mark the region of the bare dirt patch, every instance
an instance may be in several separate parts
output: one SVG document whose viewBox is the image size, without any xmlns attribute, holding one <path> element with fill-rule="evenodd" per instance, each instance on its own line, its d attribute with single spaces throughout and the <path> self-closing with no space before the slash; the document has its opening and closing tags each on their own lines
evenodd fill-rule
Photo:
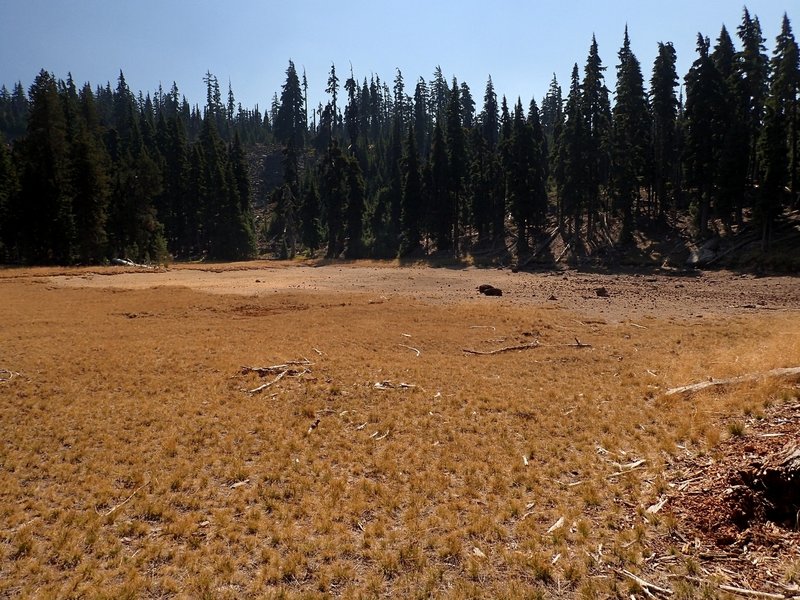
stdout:
<svg viewBox="0 0 800 600">
<path fill-rule="evenodd" d="M 71 287 L 111 287 L 133 289 L 145 289 L 157 286 L 180 286 L 211 293 L 224 293 L 254 296 L 288 290 L 371 294 L 377 299 L 394 295 L 434 303 L 459 303 L 477 295 L 478 286 L 489 285 L 503 292 L 502 302 L 506 305 L 538 305 L 561 308 L 586 314 L 599 315 L 616 321 L 643 315 L 661 318 L 724 315 L 773 310 L 800 310 L 800 278 L 787 276 L 760 277 L 729 272 L 670 272 L 609 274 L 574 271 L 559 271 L 536 273 L 513 273 L 509 270 L 472 267 L 450 268 L 432 268 L 424 266 L 397 267 L 390 263 L 345 264 L 267 263 L 202 266 L 179 265 L 164 271 L 126 272 L 115 269 L 110 274 L 89 272 L 78 275 L 59 275 L 49 279 L 53 284 Z"/>
</svg>

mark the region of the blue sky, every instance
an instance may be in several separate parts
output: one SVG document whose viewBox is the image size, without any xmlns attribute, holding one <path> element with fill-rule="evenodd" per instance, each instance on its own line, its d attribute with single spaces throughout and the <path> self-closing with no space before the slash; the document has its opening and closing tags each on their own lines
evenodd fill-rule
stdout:
<svg viewBox="0 0 800 600">
<path fill-rule="evenodd" d="M 600 0 L 426 1 L 384 2 L 380 0 L 293 0 L 287 1 L 217 0 L 0 0 L 0 83 L 9 87 L 19 80 L 27 88 L 42 67 L 63 79 L 71 71 L 76 82 L 115 83 L 121 68 L 132 90 L 154 91 L 160 83 L 168 90 L 174 80 L 192 104 L 205 102 L 203 76 L 208 69 L 218 77 L 225 93 L 230 79 L 236 98 L 245 106 L 269 106 L 273 93 L 280 90 L 289 58 L 307 72 L 311 107 L 325 99 L 324 88 L 332 61 L 343 84 L 352 64 L 359 81 L 374 72 L 391 83 L 398 67 L 402 71 L 409 95 L 419 75 L 429 81 L 437 64 L 450 81 L 453 75 L 468 83 L 479 106 L 490 73 L 498 95 L 506 94 L 512 104 L 520 95 L 526 107 L 531 97 L 540 102 L 554 72 L 566 93 L 573 62 L 583 69 L 592 35 L 596 35 L 609 86 L 613 91 L 614 69 L 627 22 L 633 47 L 648 82 L 658 41 L 672 41 L 678 51 L 678 76 L 683 77 L 694 59 L 697 32 L 716 39 L 723 22 L 733 34 L 741 19 L 743 4 L 726 0 Z M 770 55 L 783 13 L 800 20 L 798 5 L 791 1 L 753 0 L 746 5 L 760 19 Z"/>
</svg>

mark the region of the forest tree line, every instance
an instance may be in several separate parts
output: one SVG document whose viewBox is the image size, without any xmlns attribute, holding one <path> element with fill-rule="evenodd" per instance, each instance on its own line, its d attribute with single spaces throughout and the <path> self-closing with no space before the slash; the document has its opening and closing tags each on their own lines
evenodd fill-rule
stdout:
<svg viewBox="0 0 800 600">
<path fill-rule="evenodd" d="M 469 84 L 446 78 L 438 66 L 429 82 L 421 77 L 408 86 L 400 69 L 390 81 L 339 73 L 332 64 L 326 84 L 327 102 L 308 109 L 308 80 L 290 60 L 284 84 L 264 112 L 237 104 L 230 83 L 225 97 L 214 74 L 206 73 L 206 105 L 192 107 L 176 88 L 134 95 L 121 72 L 115 86 L 78 85 L 41 70 L 27 93 L 20 84 L 0 88 L 0 252 L 1 262 L 49 264 L 101 263 L 118 256 L 139 262 L 178 259 L 240 260 L 268 252 L 291 258 L 299 253 L 349 258 L 442 255 L 457 256 L 476 248 L 507 248 L 522 258 L 553 230 L 585 252 L 598 243 L 626 244 L 641 227 L 664 224 L 677 217 L 691 217 L 699 239 L 710 235 L 712 224 L 730 232 L 752 224 L 766 246 L 785 210 L 798 207 L 798 96 L 800 61 L 788 15 L 768 56 L 759 20 L 745 9 L 734 38 L 723 25 L 715 42 L 698 33 L 696 57 L 680 87 L 672 43 L 660 43 L 647 85 L 626 28 L 617 56 L 615 91 L 608 89 L 597 43 L 592 39 L 584 67 L 574 65 L 565 95 L 555 76 L 542 102 L 499 99 L 490 76 L 477 103 Z M 281 167 L 277 178 L 259 163 L 279 153 Z"/>
</svg>

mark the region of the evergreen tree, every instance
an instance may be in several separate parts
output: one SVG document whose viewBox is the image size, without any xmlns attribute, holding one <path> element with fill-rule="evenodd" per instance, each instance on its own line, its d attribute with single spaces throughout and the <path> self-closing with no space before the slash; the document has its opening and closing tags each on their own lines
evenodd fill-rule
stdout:
<svg viewBox="0 0 800 600">
<path fill-rule="evenodd" d="M 748 130 L 749 164 L 748 173 L 751 179 L 755 179 L 758 169 L 756 147 L 759 132 L 762 122 L 765 100 L 767 93 L 769 69 L 769 60 L 767 56 L 760 24 L 757 17 L 751 17 L 748 9 L 744 7 L 742 21 L 737 30 L 738 35 L 742 43 L 742 50 L 737 56 L 737 67 L 743 83 L 744 100 L 746 105 L 746 125 Z"/>
<path fill-rule="evenodd" d="M 196 237 L 193 231 L 193 225 L 198 221 L 190 214 L 193 209 L 189 192 L 190 172 L 190 152 L 182 120 L 175 116 L 166 121 L 163 114 L 159 118 L 159 147 L 164 158 L 163 171 L 163 191 L 156 205 L 160 220 L 164 223 L 167 234 L 168 247 L 175 256 L 186 256 L 195 251 Z"/>
<path fill-rule="evenodd" d="M 293 61 L 289 61 L 289 66 L 286 72 L 286 80 L 283 86 L 277 113 L 273 119 L 276 138 L 283 144 L 293 144 L 295 148 L 299 149 L 303 148 L 307 126 L 304 96 Z"/>
<path fill-rule="evenodd" d="M 675 188 L 674 174 L 677 155 L 676 125 L 678 109 L 678 102 L 675 90 L 678 80 L 676 69 L 676 53 L 672 44 L 659 42 L 657 56 L 654 62 L 650 88 L 652 128 L 651 133 L 654 194 L 659 214 L 663 215 L 666 208 L 675 206 L 672 194 Z"/>
<path fill-rule="evenodd" d="M 345 159 L 344 165 L 346 180 L 346 193 L 345 232 L 346 241 L 345 256 L 349 259 L 361 258 L 364 252 L 363 241 L 363 221 L 365 202 L 365 184 L 360 166 L 355 156 L 350 156 Z"/>
<path fill-rule="evenodd" d="M 782 22 L 781 31 L 777 37 L 772 62 L 772 76 L 769 101 L 773 103 L 775 110 L 773 117 L 777 117 L 778 121 L 777 128 L 783 127 L 787 134 L 787 144 L 788 180 L 791 192 L 796 202 L 800 193 L 798 177 L 798 154 L 800 150 L 798 136 L 799 117 L 798 104 L 798 93 L 800 93 L 800 59 L 798 55 L 798 47 L 788 17 L 785 13 Z"/>
<path fill-rule="evenodd" d="M 488 77 L 484 97 L 484 104 L 480 119 L 481 119 L 481 128 L 483 136 L 490 149 L 494 149 L 498 143 L 499 129 L 499 118 L 497 96 L 495 92 L 491 76 Z"/>
<path fill-rule="evenodd" d="M 404 181 L 401 212 L 401 224 L 400 231 L 401 241 L 399 250 L 400 256 L 406 256 L 413 253 L 419 249 L 421 234 L 422 198 L 422 184 L 417 147 L 417 141 L 412 123 L 409 128 L 404 161 Z"/>
<path fill-rule="evenodd" d="M 554 148 L 559 136 L 556 130 L 561 125 L 563 118 L 563 101 L 561 88 L 554 74 L 546 95 L 542 102 L 541 113 L 541 120 L 542 128 L 548 142 L 549 148 Z"/>
<path fill-rule="evenodd" d="M 406 98 L 404 90 L 405 89 L 403 76 L 399 67 L 396 71 L 393 90 L 393 115 L 397 120 L 398 118 L 401 125 L 405 123 L 407 117 L 406 110 Z"/>
<path fill-rule="evenodd" d="M 232 183 L 228 168 L 228 159 L 227 152 L 217 130 L 215 115 L 206 113 L 199 141 L 203 154 L 205 193 L 202 203 L 203 233 L 204 243 L 208 258 L 215 260 L 229 260 L 235 257 L 237 245 L 235 228 L 238 203 L 233 200 L 234 194 L 230 188 Z"/>
<path fill-rule="evenodd" d="M 517 255 L 521 256 L 528 252 L 528 240 L 527 229 L 533 213 L 532 200 L 536 184 L 533 180 L 535 176 L 535 152 L 533 134 L 525 119 L 521 101 L 518 100 L 514 110 L 512 136 L 502 143 L 508 147 L 504 153 L 506 159 L 504 167 L 506 174 L 506 182 L 508 210 L 515 224 L 517 240 Z"/>
<path fill-rule="evenodd" d="M 462 123 L 462 127 L 466 129 L 472 128 L 474 124 L 475 112 L 475 102 L 472 96 L 470 88 L 466 82 L 462 82 L 460 85 L 461 105 Z"/>
<path fill-rule="evenodd" d="M 68 264 L 75 258 L 75 246 L 76 238 L 70 170 L 70 161 L 66 119 L 55 79 L 50 73 L 41 70 L 30 89 L 30 112 L 25 140 L 19 142 L 21 192 L 19 196 L 19 219 L 20 250 L 23 258 L 29 262 Z"/>
<path fill-rule="evenodd" d="M 560 226 L 567 222 L 569 233 L 580 236 L 582 213 L 586 205 L 588 195 L 587 191 L 589 178 L 586 153 L 588 132 L 584 117 L 583 97 L 580 85 L 577 64 L 575 64 L 572 73 L 570 89 L 565 108 L 565 120 L 557 146 L 558 150 L 554 172 L 559 202 L 558 213 Z"/>
<path fill-rule="evenodd" d="M 736 51 L 727 29 L 723 26 L 711 56 L 712 61 L 722 77 L 722 87 L 718 109 L 718 129 L 720 135 L 718 161 L 715 171 L 715 190 L 714 207 L 716 212 L 722 219 L 726 227 L 730 227 L 732 215 L 741 223 L 741 212 L 744 206 L 748 175 L 749 154 L 746 150 L 749 146 L 748 119 L 748 101 L 743 76 L 736 64 L 737 56 Z"/>
<path fill-rule="evenodd" d="M 6 262 L 16 259 L 16 238 L 18 223 L 14 217 L 13 211 L 18 191 L 18 183 L 15 166 L 8 145 L 0 132 L 0 262 Z"/>
<path fill-rule="evenodd" d="M 686 87 L 685 125 L 686 129 L 686 144 L 684 154 L 687 184 L 695 189 L 695 208 L 699 232 L 703 236 L 707 234 L 708 224 L 724 131 L 725 81 L 709 55 L 710 41 L 698 33 L 697 51 L 699 55 L 685 77 Z"/>
<path fill-rule="evenodd" d="M 435 69 L 433 79 L 430 84 L 431 96 L 431 107 L 430 111 L 436 121 L 445 118 L 445 113 L 448 107 L 450 91 L 448 87 L 447 82 L 442 72 L 441 67 L 437 65 Z"/>
<path fill-rule="evenodd" d="M 588 196 L 588 237 L 592 238 L 595 215 L 599 208 L 601 189 L 608 186 L 610 161 L 609 153 L 611 126 L 611 112 L 608 89 L 605 84 L 603 73 L 606 69 L 600 59 L 596 40 L 593 36 L 584 72 L 584 79 L 582 84 L 584 117 L 588 130 L 586 154 L 589 162 L 587 166 L 588 174 L 587 188 Z"/>
<path fill-rule="evenodd" d="M 454 77 L 447 110 L 446 132 L 448 153 L 449 193 L 452 205 L 451 214 L 453 233 L 453 252 L 458 253 L 458 239 L 461 227 L 463 204 L 463 189 L 467 168 L 467 153 L 465 136 L 462 124 L 460 89 Z"/>
<path fill-rule="evenodd" d="M 345 83 L 345 89 L 348 95 L 348 103 L 345 109 L 344 119 L 346 132 L 349 139 L 350 146 L 355 149 L 357 144 L 360 131 L 359 109 L 358 86 L 354 78 L 351 66 L 351 72 L 350 76 Z"/>
<path fill-rule="evenodd" d="M 316 249 L 318 248 L 321 242 L 320 227 L 320 200 L 314 177 L 307 177 L 303 186 L 303 193 L 300 208 L 300 234 L 302 244 L 308 249 L 310 257 L 314 258 Z"/>
<path fill-rule="evenodd" d="M 430 100 L 428 88 L 424 79 L 420 77 L 415 87 L 414 100 L 414 110 L 412 123 L 416 138 L 416 149 L 418 156 L 427 157 L 430 144 L 430 137 L 432 120 L 428 111 Z"/>
<path fill-rule="evenodd" d="M 331 135 L 337 135 L 338 113 L 338 104 L 337 104 L 339 84 L 339 79 L 336 74 L 335 66 L 332 62 L 327 82 L 326 92 L 331 96 Z"/>
<path fill-rule="evenodd" d="M 226 250 L 232 259 L 237 260 L 253 258 L 257 253 L 255 225 L 251 208 L 251 188 L 246 155 L 237 130 L 231 144 L 228 159 L 228 186 L 231 196 L 231 200 L 228 209 L 228 218 L 230 222 L 230 241 Z"/>
<path fill-rule="evenodd" d="M 784 15 L 781 31 L 776 40 L 776 45 L 772 62 L 772 75 L 769 92 L 766 102 L 764 123 L 759 142 L 759 162 L 761 169 L 759 194 L 757 213 L 762 229 L 762 240 L 765 245 L 769 243 L 776 218 L 780 215 L 787 185 L 791 183 L 790 150 L 796 143 L 796 111 L 798 84 L 800 80 L 798 61 L 798 49 L 787 17 Z"/>
<path fill-rule="evenodd" d="M 4 84 L 0 89 L 0 134 L 4 134 L 8 142 L 12 142 L 24 136 L 26 130 L 29 106 L 28 100 L 21 82 L 17 82 L 10 93 Z"/>
<path fill-rule="evenodd" d="M 108 204 L 110 196 L 110 162 L 103 143 L 94 105 L 94 97 L 91 88 L 88 84 L 82 89 L 79 99 L 75 96 L 76 124 L 69 139 L 71 159 L 71 188 L 73 192 L 73 208 L 76 230 L 76 255 L 81 262 L 99 263 L 106 257 L 107 245 L 106 227 Z M 75 92 L 69 90 L 70 97 Z"/>
<path fill-rule="evenodd" d="M 434 126 L 430 163 L 430 181 L 428 187 L 428 204 L 430 208 L 430 229 L 438 252 L 452 251 L 453 246 L 453 225 L 452 205 L 449 194 L 449 155 L 441 121 L 437 120 Z"/>
<path fill-rule="evenodd" d="M 327 219 L 327 231 L 328 245 L 325 258 L 337 258 L 344 248 L 343 230 L 343 215 L 347 200 L 347 182 L 345 176 L 345 164 L 346 160 L 339 147 L 335 139 L 330 145 L 322 163 L 321 196 Z"/>
<path fill-rule="evenodd" d="M 541 228 L 545 223 L 548 205 L 547 189 L 548 167 L 547 157 L 548 153 L 547 142 L 541 124 L 539 111 L 534 99 L 531 99 L 527 120 L 532 138 L 531 157 L 531 194 L 530 225 L 536 228 Z"/>
<path fill-rule="evenodd" d="M 628 32 L 626 26 L 623 45 L 619 53 L 619 63 L 617 70 L 616 101 L 613 110 L 612 157 L 612 181 L 615 205 L 622 214 L 623 220 L 622 240 L 630 239 L 633 233 L 633 221 L 634 209 L 640 197 L 640 191 L 646 173 L 650 126 L 648 105 L 644 89 L 640 63 L 631 50 Z"/>
<path fill-rule="evenodd" d="M 298 168 L 298 158 L 294 145 L 290 143 L 283 148 L 282 168 L 283 166 L 282 184 L 275 189 L 272 194 L 272 220 L 270 233 L 280 241 L 281 248 L 280 252 L 281 258 L 295 258 L 298 236 L 299 173 Z"/>
</svg>

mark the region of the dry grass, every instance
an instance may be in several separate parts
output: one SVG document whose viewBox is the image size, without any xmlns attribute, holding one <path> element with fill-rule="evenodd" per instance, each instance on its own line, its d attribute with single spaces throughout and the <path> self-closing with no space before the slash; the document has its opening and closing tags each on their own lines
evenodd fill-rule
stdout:
<svg viewBox="0 0 800 600">
<path fill-rule="evenodd" d="M 646 556 L 649 538 L 674 525 L 643 512 L 666 486 L 659 468 L 681 448 L 709 454 L 722 438 L 739 433 L 739 420 L 796 396 L 796 388 L 774 381 L 706 392 L 689 399 L 660 396 L 666 388 L 704 379 L 800 365 L 800 324 L 791 313 L 700 319 L 607 323 L 556 310 L 475 300 L 445 307 L 396 297 L 376 303 L 373 296 L 344 293 L 278 293 L 261 297 L 213 296 L 178 288 L 143 290 L 62 289 L 18 272 L 0 279 L 0 367 L 21 374 L 0 384 L 0 596 L 121 598 L 364 597 L 627 597 L 633 587 L 613 574 L 615 568 L 636 569 Z M 314 362 L 309 375 L 284 378 L 258 396 L 244 392 L 265 381 L 239 372 L 242 365 L 266 366 L 304 357 Z M 465 355 L 463 348 L 491 349 L 535 340 L 541 347 L 490 356 Z M 375 389 L 379 381 L 414 384 L 408 389 Z M 568 347 L 577 337 L 592 348 Z M 548 531 L 563 516 L 563 526 Z"/>
</svg>

